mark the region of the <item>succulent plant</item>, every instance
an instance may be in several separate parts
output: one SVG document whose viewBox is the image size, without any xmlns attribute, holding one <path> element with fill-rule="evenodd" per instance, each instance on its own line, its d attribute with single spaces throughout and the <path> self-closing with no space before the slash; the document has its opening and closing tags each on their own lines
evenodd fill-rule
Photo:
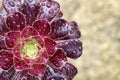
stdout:
<svg viewBox="0 0 120 80">
<path fill-rule="evenodd" d="M 77 69 L 76 68 L 73 64 L 69 63 L 68 62 L 67 58 L 70 58 L 75 59 L 81 56 L 82 52 L 82 43 L 79 39 L 81 35 L 77 23 L 73 21 L 69 22 L 64 19 L 62 19 L 63 14 L 61 10 L 60 9 L 60 4 L 53 0 L 3 0 L 2 6 L 0 9 L 0 80 L 72 80 L 77 73 Z"/>
</svg>

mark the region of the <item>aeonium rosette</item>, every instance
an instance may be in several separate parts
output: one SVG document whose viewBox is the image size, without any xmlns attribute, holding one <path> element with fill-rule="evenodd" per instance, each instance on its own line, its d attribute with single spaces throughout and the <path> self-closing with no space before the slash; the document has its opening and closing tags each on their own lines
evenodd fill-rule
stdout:
<svg viewBox="0 0 120 80">
<path fill-rule="evenodd" d="M 75 21 L 67 22 L 66 20 L 62 19 L 62 13 L 60 10 L 60 6 L 56 1 L 52 0 L 3 0 L 3 4 L 0 10 L 0 62 L 0 80 L 72 80 L 77 73 L 77 69 L 71 64 L 67 62 L 67 57 L 74 59 L 75 59 L 81 56 L 82 52 L 82 44 L 80 40 L 79 39 L 81 35 L 77 25 Z"/>
</svg>

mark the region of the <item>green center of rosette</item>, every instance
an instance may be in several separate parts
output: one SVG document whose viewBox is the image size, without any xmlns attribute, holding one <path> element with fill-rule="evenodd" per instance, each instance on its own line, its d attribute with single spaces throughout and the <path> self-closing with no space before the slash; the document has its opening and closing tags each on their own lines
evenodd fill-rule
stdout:
<svg viewBox="0 0 120 80">
<path fill-rule="evenodd" d="M 37 41 L 36 39 L 31 39 L 33 40 L 28 41 L 23 45 L 25 46 L 20 46 L 20 52 L 22 55 L 26 55 L 29 59 L 35 59 L 38 53 L 40 45 Z"/>
</svg>

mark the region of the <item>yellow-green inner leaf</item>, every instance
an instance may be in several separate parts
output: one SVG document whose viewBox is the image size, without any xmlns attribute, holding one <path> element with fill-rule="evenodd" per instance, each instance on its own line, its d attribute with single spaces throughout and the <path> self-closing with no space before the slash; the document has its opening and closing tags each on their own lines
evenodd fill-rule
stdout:
<svg viewBox="0 0 120 80">
<path fill-rule="evenodd" d="M 36 56 L 38 53 L 40 44 L 39 46 L 39 42 L 38 44 L 37 40 L 33 39 L 29 41 L 24 44 L 24 47 L 20 47 L 20 50 L 21 54 L 24 54 L 28 56 L 30 58 L 28 59 L 32 59 L 36 58 Z"/>
</svg>

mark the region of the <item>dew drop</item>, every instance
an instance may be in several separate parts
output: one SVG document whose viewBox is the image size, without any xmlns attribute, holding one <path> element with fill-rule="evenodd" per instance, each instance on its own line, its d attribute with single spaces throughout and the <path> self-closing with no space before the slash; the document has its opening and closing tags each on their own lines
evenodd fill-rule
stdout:
<svg viewBox="0 0 120 80">
<path fill-rule="evenodd" d="M 6 58 L 5 57 L 5 61 L 8 61 L 10 59 Z"/>
<path fill-rule="evenodd" d="M 17 25 L 17 27 L 20 27 L 20 25 Z"/>
<path fill-rule="evenodd" d="M 45 3 L 41 3 L 41 6 L 45 6 Z"/>
<path fill-rule="evenodd" d="M 17 22 L 13 21 L 14 24 Z"/>
<path fill-rule="evenodd" d="M 17 14 L 14 16 L 18 17 L 20 15 Z"/>
<path fill-rule="evenodd" d="M 75 55 L 76 51 L 76 50 L 74 50 L 73 52 Z"/>
<path fill-rule="evenodd" d="M 51 6 L 51 4 L 49 3 L 46 5 L 49 9 Z"/>
<path fill-rule="evenodd" d="M 21 67 L 19 66 L 15 66 L 19 69 Z"/>
<path fill-rule="evenodd" d="M 10 1 L 9 0 L 8 4 L 13 7 L 15 6 L 14 2 Z"/>
<path fill-rule="evenodd" d="M 53 14 L 54 12 L 54 10 L 52 9 L 48 11 L 50 12 L 48 13 Z"/>
</svg>

